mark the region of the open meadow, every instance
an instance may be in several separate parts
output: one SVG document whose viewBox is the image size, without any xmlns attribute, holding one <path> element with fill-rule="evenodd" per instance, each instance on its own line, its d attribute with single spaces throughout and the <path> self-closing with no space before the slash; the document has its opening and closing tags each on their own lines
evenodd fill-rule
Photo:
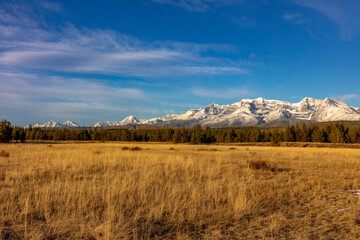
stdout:
<svg viewBox="0 0 360 240">
<path fill-rule="evenodd" d="M 0 229 L 1 239 L 201 239 L 360 239 L 360 211 L 357 191 L 348 191 L 360 189 L 360 149 L 237 146 L 133 143 L 98 143 L 28 144 L 0 144 Z"/>
</svg>

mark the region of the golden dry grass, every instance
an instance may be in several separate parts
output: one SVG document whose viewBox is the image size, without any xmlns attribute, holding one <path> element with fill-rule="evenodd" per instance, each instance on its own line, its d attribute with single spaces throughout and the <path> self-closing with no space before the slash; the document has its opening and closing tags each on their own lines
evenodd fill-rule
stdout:
<svg viewBox="0 0 360 240">
<path fill-rule="evenodd" d="M 9 157 L 0 157 L 0 238 L 7 239 L 171 239 L 360 239 L 360 212 L 357 195 L 346 190 L 360 188 L 360 150 L 350 149 L 258 147 L 151 144 L 111 143 L 93 143 L 89 144 L 2 144 L 0 150 L 9 153 Z M 257 170 L 249 167 L 251 161 L 263 161 L 271 167 Z M 123 147 L 141 147 L 136 151 L 127 150 Z"/>
</svg>

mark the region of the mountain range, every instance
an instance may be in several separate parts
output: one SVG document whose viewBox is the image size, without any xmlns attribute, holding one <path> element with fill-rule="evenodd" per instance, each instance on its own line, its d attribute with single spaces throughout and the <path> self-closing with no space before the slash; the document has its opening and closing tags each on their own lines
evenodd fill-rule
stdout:
<svg viewBox="0 0 360 240">
<path fill-rule="evenodd" d="M 43 124 L 36 124 L 31 127 L 36 128 L 79 128 L 80 126 L 80 125 L 76 123 L 71 121 L 67 121 L 61 124 L 62 123 L 55 122 L 53 120 Z M 30 125 L 26 126 L 29 127 Z"/>
<path fill-rule="evenodd" d="M 332 99 L 326 98 L 322 100 L 307 97 L 297 103 L 293 103 L 276 100 L 267 100 L 262 98 L 250 99 L 243 99 L 239 102 L 227 105 L 210 104 L 204 108 L 196 109 L 192 109 L 180 114 L 165 115 L 165 116 L 148 119 L 140 119 L 132 115 L 127 117 L 119 122 L 112 122 L 108 121 L 96 123 L 88 127 L 98 127 L 108 128 L 123 127 L 137 125 L 164 127 L 173 127 L 192 126 L 196 124 L 213 127 L 248 126 L 280 126 L 298 123 L 309 123 L 339 121 L 360 121 L 360 108 L 352 107 L 343 102 L 339 99 Z M 69 121 L 62 124 L 53 121 L 42 124 L 36 124 L 32 127 L 47 128 L 80 128 L 79 124 Z"/>
</svg>

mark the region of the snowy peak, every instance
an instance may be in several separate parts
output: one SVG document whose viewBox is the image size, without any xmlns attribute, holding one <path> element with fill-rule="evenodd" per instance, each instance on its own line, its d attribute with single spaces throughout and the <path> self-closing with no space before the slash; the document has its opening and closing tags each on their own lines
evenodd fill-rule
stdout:
<svg viewBox="0 0 360 240">
<path fill-rule="evenodd" d="M 98 122 L 90 126 L 91 127 L 112 127 L 117 126 L 120 124 L 116 122 L 104 121 L 106 122 L 102 121 L 100 122 Z"/>
<path fill-rule="evenodd" d="M 80 125 L 76 123 L 71 121 L 67 121 L 62 124 L 52 120 L 43 124 L 36 124 L 32 126 L 35 128 L 42 128 L 46 129 L 51 128 L 76 128 L 80 127 Z M 29 125 L 28 125 L 24 128 L 28 128 L 31 126 Z"/>
<path fill-rule="evenodd" d="M 133 115 L 127 117 L 126 118 L 119 122 L 104 121 L 98 122 L 90 126 L 91 127 L 98 127 L 96 128 L 103 127 L 116 127 L 123 126 L 131 124 L 139 124 L 141 122 L 138 118 Z"/>
<path fill-rule="evenodd" d="M 59 123 L 52 120 L 48 122 L 43 124 L 36 124 L 32 127 L 37 128 L 59 128 L 63 127 L 63 125 Z"/>
<path fill-rule="evenodd" d="M 132 116 L 129 116 L 122 120 L 119 124 L 120 125 L 136 124 L 140 123 L 140 120 L 136 117 L 134 115 L 130 115 Z"/>
<path fill-rule="evenodd" d="M 344 120 L 353 121 L 360 121 L 360 113 L 359 109 L 351 107 L 343 102 L 339 99 L 327 99 L 322 100 L 306 97 L 298 103 L 293 103 L 276 100 L 267 100 L 260 97 L 255 99 L 244 99 L 238 102 L 228 105 L 222 105 L 211 104 L 204 108 L 194 110 L 190 110 L 172 119 L 178 119 L 190 121 L 204 125 L 224 127 L 229 126 L 253 126 L 260 125 L 282 119 L 294 120 L 315 122 L 338 121 Z"/>
<path fill-rule="evenodd" d="M 160 126 L 191 126 L 196 124 L 200 124 L 204 126 L 220 127 L 237 126 L 257 126 L 269 124 L 280 120 L 285 123 L 302 122 L 352 121 L 360 121 L 360 109 L 350 106 L 338 99 L 332 99 L 326 98 L 323 100 L 306 97 L 297 103 L 275 100 L 268 100 L 260 97 L 255 99 L 242 99 L 241 101 L 228 105 L 220 105 L 213 103 L 203 108 L 197 109 L 191 109 L 181 114 L 166 115 L 149 119 L 140 119 L 132 115 L 127 117 L 119 122 L 113 122 L 107 121 L 103 122 L 99 122 L 89 127 L 121 127 L 129 125 L 140 125 L 142 124 Z M 79 127 L 79 124 L 67 120 L 63 125 L 54 121 L 49 122 L 41 125 L 37 124 L 33 127 L 48 128 L 54 128 Z"/>
<path fill-rule="evenodd" d="M 106 122 L 98 122 L 92 125 L 89 126 L 92 127 L 97 127 L 95 128 L 100 127 L 108 126 L 104 123 Z"/>
<path fill-rule="evenodd" d="M 67 121 L 62 124 L 64 127 L 80 127 L 80 125 L 74 122 L 70 121 Z"/>
</svg>

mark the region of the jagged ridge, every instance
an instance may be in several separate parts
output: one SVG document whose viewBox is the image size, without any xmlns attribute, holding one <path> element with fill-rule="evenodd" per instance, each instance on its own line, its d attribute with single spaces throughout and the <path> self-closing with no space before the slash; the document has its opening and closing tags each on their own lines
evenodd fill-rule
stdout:
<svg viewBox="0 0 360 240">
<path fill-rule="evenodd" d="M 360 121 L 360 109 L 347 105 L 339 99 L 332 99 L 327 98 L 322 100 L 307 97 L 297 103 L 293 103 L 275 100 L 267 100 L 262 98 L 252 99 L 244 99 L 238 102 L 228 105 L 211 104 L 204 108 L 189 110 L 181 114 L 166 115 L 166 116 L 149 119 L 139 119 L 132 115 L 119 122 L 98 122 L 90 127 L 117 127 L 129 125 L 140 125 L 177 126 L 182 125 L 191 126 L 196 124 L 200 124 L 204 126 L 220 127 L 237 126 L 256 126 L 269 124 L 276 121 L 284 123 L 298 122 L 301 121 L 308 122 L 349 121 Z M 59 128 L 64 127 L 67 123 L 61 124 L 51 121 L 42 125 L 33 125 L 44 128 Z"/>
<path fill-rule="evenodd" d="M 46 128 L 44 129 L 51 128 L 76 128 L 80 127 L 80 125 L 76 123 L 71 121 L 67 121 L 62 124 L 52 120 L 48 122 L 43 124 L 36 124 L 31 127 L 38 128 Z M 31 126 L 29 125 L 25 127 L 27 128 Z"/>
</svg>

